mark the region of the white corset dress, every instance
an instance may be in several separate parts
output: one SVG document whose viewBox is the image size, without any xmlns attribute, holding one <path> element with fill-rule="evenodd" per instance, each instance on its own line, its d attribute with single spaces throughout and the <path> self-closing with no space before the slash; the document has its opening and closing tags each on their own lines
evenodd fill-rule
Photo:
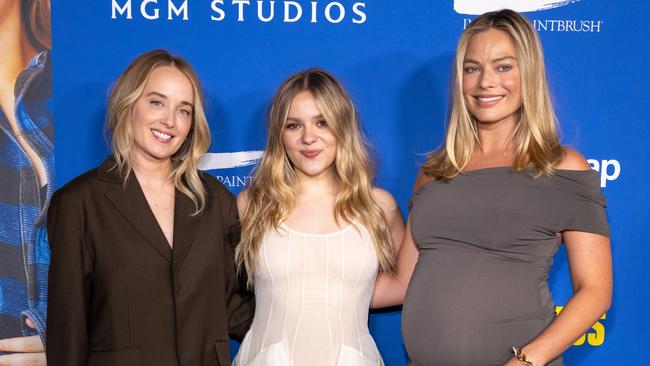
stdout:
<svg viewBox="0 0 650 366">
<path fill-rule="evenodd" d="M 378 260 L 371 236 L 365 228 L 358 224 L 352 224 L 341 230 L 330 234 L 308 234 L 294 230 L 283 224 L 278 230 L 272 230 L 266 236 L 260 248 L 260 260 L 254 275 L 254 285 L 256 308 L 252 326 L 242 343 L 233 366 L 374 366 L 383 365 L 382 359 L 368 330 L 368 310 L 378 270 Z"/>
</svg>

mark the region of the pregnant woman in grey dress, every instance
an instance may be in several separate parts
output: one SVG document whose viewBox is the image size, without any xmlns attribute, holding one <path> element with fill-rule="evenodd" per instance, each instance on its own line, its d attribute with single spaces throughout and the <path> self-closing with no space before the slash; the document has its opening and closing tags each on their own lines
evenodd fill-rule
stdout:
<svg viewBox="0 0 650 366">
<path fill-rule="evenodd" d="M 380 276 L 372 305 L 379 306 L 399 302 L 410 279 L 403 310 L 403 330 L 404 342 L 412 365 L 536 365 L 562 365 L 561 353 L 591 326 L 609 307 L 612 289 L 611 256 L 604 201 L 597 177 L 578 152 L 560 145 L 546 81 L 541 46 L 532 25 L 517 13 L 504 10 L 478 16 L 463 33 L 457 47 L 452 94 L 452 105 L 445 144 L 430 155 L 418 178 L 405 238 L 399 252 L 398 277 Z M 565 243 L 575 293 L 558 317 L 548 288 L 547 277 L 556 251 L 561 242 Z"/>
</svg>

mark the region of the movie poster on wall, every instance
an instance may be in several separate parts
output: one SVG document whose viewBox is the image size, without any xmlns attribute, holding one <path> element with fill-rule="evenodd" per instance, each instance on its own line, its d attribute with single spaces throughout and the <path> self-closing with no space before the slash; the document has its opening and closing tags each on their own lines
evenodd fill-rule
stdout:
<svg viewBox="0 0 650 366">
<path fill-rule="evenodd" d="M 47 239 L 45 218 L 48 203 L 55 186 L 54 177 L 54 125 L 52 109 L 52 63 L 51 56 L 52 40 L 50 26 L 50 0 L 14 0 L 0 2 L 0 104 L 0 339 L 3 343 L 3 348 L 0 352 L 0 363 L 16 365 L 45 365 L 44 345 L 46 328 L 47 291 L 47 274 L 50 254 Z"/>
</svg>

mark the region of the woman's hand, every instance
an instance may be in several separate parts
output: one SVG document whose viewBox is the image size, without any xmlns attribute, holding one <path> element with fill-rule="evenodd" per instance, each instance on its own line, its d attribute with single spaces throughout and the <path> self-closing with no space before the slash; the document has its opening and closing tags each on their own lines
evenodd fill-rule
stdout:
<svg viewBox="0 0 650 366">
<path fill-rule="evenodd" d="M 32 336 L 9 338 L 0 340 L 0 352 L 16 352 L 9 354 L 0 356 L 0 366 L 47 366 L 46 357 L 43 344 L 39 336 L 37 335 Z M 30 328 L 35 328 L 35 326 L 31 320 L 27 319 L 26 323 Z"/>
</svg>

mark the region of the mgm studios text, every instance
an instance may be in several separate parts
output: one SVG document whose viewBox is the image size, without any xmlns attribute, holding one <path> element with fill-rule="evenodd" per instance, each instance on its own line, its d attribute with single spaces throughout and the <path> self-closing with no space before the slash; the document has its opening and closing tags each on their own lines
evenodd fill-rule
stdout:
<svg viewBox="0 0 650 366">
<path fill-rule="evenodd" d="M 356 24 L 365 23 L 367 19 L 365 2 L 337 1 L 308 1 L 270 0 L 211 0 L 209 8 L 206 6 L 204 14 L 214 21 L 219 21 L 231 20 L 239 22 L 256 21 L 267 23 L 272 21 L 288 23 L 301 22 L 317 23 L 324 22 L 335 24 L 346 22 Z M 122 19 L 131 20 L 137 18 L 148 20 L 189 20 L 189 0 L 112 0 L 111 19 Z"/>
</svg>

